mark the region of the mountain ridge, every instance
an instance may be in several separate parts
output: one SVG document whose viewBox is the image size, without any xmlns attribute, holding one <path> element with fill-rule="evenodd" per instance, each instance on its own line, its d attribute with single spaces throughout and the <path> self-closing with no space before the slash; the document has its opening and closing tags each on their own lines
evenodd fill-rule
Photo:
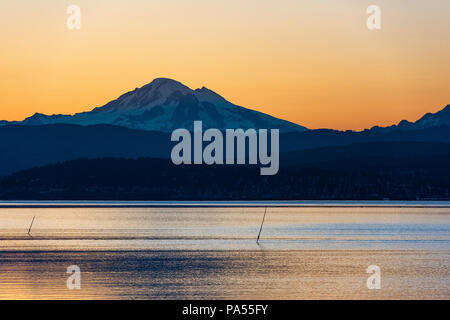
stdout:
<svg viewBox="0 0 450 320">
<path fill-rule="evenodd" d="M 450 126 L 450 104 L 442 109 L 434 113 L 429 112 L 424 115 L 416 121 L 412 122 L 405 120 L 401 120 L 397 125 L 387 126 L 386 127 L 376 126 L 373 127 L 369 130 L 380 131 L 384 131 L 386 132 L 398 130 L 415 130 L 424 129 L 432 127 Z"/>
<path fill-rule="evenodd" d="M 0 126 L 0 176 L 41 165 L 82 158 L 121 157 L 134 158 L 145 157 L 169 159 L 172 147 L 176 143 L 170 141 L 170 133 L 164 132 L 130 129 L 123 127 L 105 124 L 84 126 L 69 124 L 53 124 L 37 126 L 17 125 Z M 341 146 L 355 143 L 381 141 L 450 142 L 450 126 L 417 130 L 386 132 L 369 131 L 357 132 L 345 132 L 327 129 L 309 130 L 302 132 L 290 132 L 280 134 L 280 152 L 286 152 L 332 146 Z"/>
<path fill-rule="evenodd" d="M 92 125 L 106 124 L 141 130 L 169 132 L 179 128 L 184 128 L 192 130 L 194 120 L 202 120 L 205 129 L 211 128 L 226 129 L 240 128 L 244 129 L 255 128 L 280 129 L 281 132 L 304 132 L 310 129 L 295 123 L 277 118 L 267 114 L 233 104 L 217 93 L 205 87 L 192 89 L 178 81 L 168 78 L 161 77 L 155 79 L 149 83 L 121 95 L 116 99 L 110 101 L 104 105 L 85 112 L 76 113 L 72 115 L 62 114 L 47 115 L 37 112 L 22 121 L 10 121 L 0 120 L 0 126 L 11 125 L 44 125 L 61 123 L 87 126 Z M 450 104 L 435 113 L 426 113 L 414 123 L 403 119 L 396 125 L 382 127 L 377 125 L 361 131 L 346 130 L 356 132 L 371 131 L 386 132 L 416 130 L 444 126 L 450 126 Z"/>
</svg>

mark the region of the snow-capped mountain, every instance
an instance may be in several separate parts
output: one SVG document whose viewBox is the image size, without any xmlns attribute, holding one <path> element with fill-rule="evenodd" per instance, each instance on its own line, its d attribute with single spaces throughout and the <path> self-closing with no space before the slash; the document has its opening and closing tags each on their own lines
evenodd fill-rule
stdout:
<svg viewBox="0 0 450 320">
<path fill-rule="evenodd" d="M 450 105 L 448 105 L 443 109 L 433 114 L 434 113 L 428 113 L 426 114 L 414 124 L 417 126 L 419 126 L 423 128 L 429 127 L 446 126 L 450 126 Z"/>
<path fill-rule="evenodd" d="M 375 126 L 371 130 L 377 131 L 388 132 L 398 130 L 418 130 L 436 127 L 450 126 L 450 105 L 447 105 L 445 108 L 435 113 L 428 113 L 415 122 L 410 122 L 406 120 L 401 121 L 396 125 L 391 126 L 387 127 L 383 127 Z"/>
<path fill-rule="evenodd" d="M 110 124 L 135 129 L 169 132 L 179 128 L 192 129 L 194 120 L 203 120 L 203 129 L 210 128 L 224 129 L 229 128 L 256 128 L 279 129 L 283 132 L 292 132 L 307 131 L 305 127 L 252 110 L 232 104 L 216 93 L 204 87 L 200 89 L 193 90 L 175 80 L 164 78 L 157 78 L 150 83 L 127 93 L 101 107 L 96 108 L 91 111 L 69 115 L 46 115 L 37 113 L 21 122 L 15 122 L 15 124 L 32 125 L 40 125 L 61 123 L 83 125 Z M 0 124 L 6 125 L 7 121 Z"/>
</svg>

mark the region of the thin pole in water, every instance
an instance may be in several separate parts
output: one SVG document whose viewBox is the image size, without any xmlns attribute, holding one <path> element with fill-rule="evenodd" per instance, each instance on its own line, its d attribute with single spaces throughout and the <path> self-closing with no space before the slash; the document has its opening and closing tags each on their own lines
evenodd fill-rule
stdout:
<svg viewBox="0 0 450 320">
<path fill-rule="evenodd" d="M 265 207 L 265 209 L 262 221 L 259 232 L 257 239 L 257 245 L 259 242 L 259 240 L 263 226 L 267 210 L 267 207 Z"/>
<path fill-rule="evenodd" d="M 31 229 L 33 225 L 35 219 L 35 215 L 32 220 L 31 224 L 28 230 L 28 235 L 30 235 Z"/>
</svg>

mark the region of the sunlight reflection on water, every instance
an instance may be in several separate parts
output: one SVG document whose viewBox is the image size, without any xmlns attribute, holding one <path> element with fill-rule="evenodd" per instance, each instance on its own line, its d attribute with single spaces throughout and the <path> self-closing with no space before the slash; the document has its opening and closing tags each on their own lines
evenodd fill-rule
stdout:
<svg viewBox="0 0 450 320">
<path fill-rule="evenodd" d="M 319 207 L 269 208 L 259 244 L 255 242 L 264 209 L 254 207 L 216 208 L 90 208 L 0 208 L 0 299 L 76 299 L 80 298 L 99 299 L 198 299 L 203 298 L 216 299 L 332 299 L 449 298 L 450 272 L 450 208 L 358 207 Z M 365 287 L 367 265 L 380 265 L 383 276 L 383 289 L 375 291 L 369 290 Z M 82 291 L 67 290 L 65 286 L 67 265 L 79 265 L 82 271 Z M 36 216 L 30 237 L 27 233 L 32 217 Z"/>
</svg>

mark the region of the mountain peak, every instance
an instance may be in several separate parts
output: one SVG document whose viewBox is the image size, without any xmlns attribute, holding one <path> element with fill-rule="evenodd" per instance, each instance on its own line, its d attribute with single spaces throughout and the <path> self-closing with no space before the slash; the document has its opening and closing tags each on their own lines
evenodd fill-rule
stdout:
<svg viewBox="0 0 450 320">
<path fill-rule="evenodd" d="M 376 126 L 371 128 L 371 130 L 383 132 L 387 132 L 397 130 L 418 130 L 435 127 L 450 126 L 450 105 L 446 105 L 443 109 L 434 113 L 429 112 L 425 114 L 418 120 L 414 122 L 410 122 L 406 120 L 403 120 L 398 123 L 398 125 L 394 125 L 386 127 L 382 127 Z"/>
<path fill-rule="evenodd" d="M 425 127 L 437 126 L 450 125 L 450 105 L 448 105 L 441 110 L 435 113 L 428 113 L 426 114 L 415 123 Z"/>
<path fill-rule="evenodd" d="M 145 91 L 145 92 L 160 96 L 160 98 L 166 98 L 175 92 L 178 91 L 185 93 L 192 91 L 190 88 L 175 80 L 167 78 L 157 78 L 152 81 L 146 85 L 145 84 L 142 88 L 138 88 L 135 92 Z"/>
<path fill-rule="evenodd" d="M 149 88 L 158 90 L 163 88 L 175 90 L 184 90 L 186 89 L 191 90 L 186 86 L 184 85 L 180 82 L 169 78 L 165 78 L 161 77 L 162 78 L 156 78 L 148 84 L 142 87 L 142 89 L 146 88 L 147 89 Z"/>
<path fill-rule="evenodd" d="M 74 115 L 55 115 L 49 116 L 38 113 L 23 121 L 22 124 L 29 125 L 41 125 L 59 123 L 85 125 L 108 124 L 135 129 L 169 132 L 179 128 L 191 129 L 195 120 L 202 120 L 204 128 L 216 128 L 220 129 L 233 128 L 240 128 L 244 129 L 253 128 L 279 129 L 286 132 L 299 131 L 306 131 L 306 128 L 290 122 L 272 117 L 266 114 L 235 105 L 213 91 L 205 87 L 193 90 L 176 80 L 160 77 L 141 87 L 128 92 L 102 106 L 87 112 L 78 113 Z"/>
</svg>

